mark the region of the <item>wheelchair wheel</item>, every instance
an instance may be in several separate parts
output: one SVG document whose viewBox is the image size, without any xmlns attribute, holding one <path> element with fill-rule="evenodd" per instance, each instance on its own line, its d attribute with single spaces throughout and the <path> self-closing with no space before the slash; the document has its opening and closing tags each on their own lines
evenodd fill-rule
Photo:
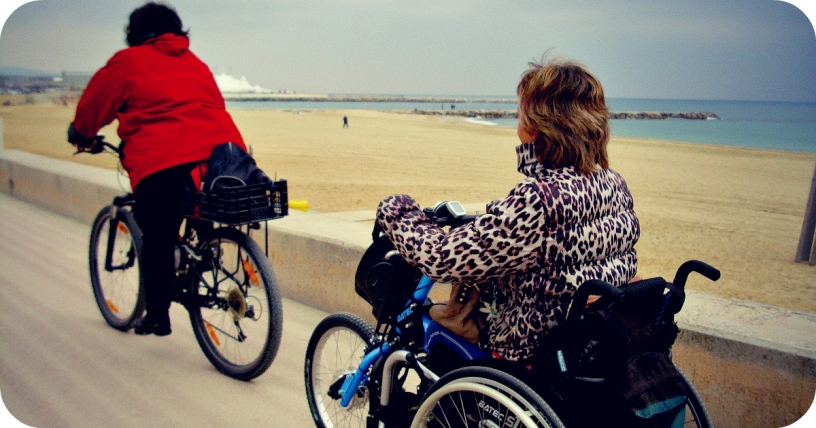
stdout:
<svg viewBox="0 0 816 428">
<path fill-rule="evenodd" d="M 685 418 L 684 427 L 711 428 L 713 425 L 710 419 L 710 417 L 696 389 L 682 371 L 680 372 L 683 377 L 688 388 L 689 394 L 685 409 Z"/>
<path fill-rule="evenodd" d="M 412 423 L 412 428 L 425 427 L 502 427 L 506 426 L 521 427 L 556 427 L 563 428 L 563 424 L 552 409 L 543 399 L 524 383 L 511 375 L 495 369 L 486 367 L 465 367 L 451 372 L 439 379 L 426 394 Z"/>
</svg>

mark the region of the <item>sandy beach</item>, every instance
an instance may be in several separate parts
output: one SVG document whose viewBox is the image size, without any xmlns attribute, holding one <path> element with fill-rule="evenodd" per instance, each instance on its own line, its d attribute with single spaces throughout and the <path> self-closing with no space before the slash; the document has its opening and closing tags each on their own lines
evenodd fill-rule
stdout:
<svg viewBox="0 0 816 428">
<path fill-rule="evenodd" d="M 816 154 L 798 153 L 614 137 L 609 146 L 612 168 L 624 176 L 632 191 L 643 232 L 638 249 L 641 275 L 672 278 L 677 265 L 688 259 L 703 260 L 722 270 L 722 279 L 715 284 L 695 275 L 688 282 L 691 289 L 809 312 L 816 312 L 816 266 L 793 263 L 816 159 Z M 500 198 L 522 177 L 515 169 L 514 147 L 519 143 L 514 130 L 465 122 L 462 118 L 423 116 L 359 110 L 317 110 L 313 111 L 230 109 L 247 143 L 252 145 L 259 165 L 270 175 L 288 179 L 291 199 L 307 199 L 314 212 L 374 210 L 380 200 L 393 193 L 409 193 L 425 206 L 447 198 L 474 204 Z M 23 150 L 57 158 L 115 169 L 117 160 L 110 156 L 72 155 L 72 147 L 65 142 L 65 131 L 73 117 L 75 105 L 40 104 L 0 107 L 6 148 Z M 111 142 L 118 142 L 114 124 L 101 130 Z M 349 117 L 349 129 L 341 127 L 344 114 Z"/>
</svg>

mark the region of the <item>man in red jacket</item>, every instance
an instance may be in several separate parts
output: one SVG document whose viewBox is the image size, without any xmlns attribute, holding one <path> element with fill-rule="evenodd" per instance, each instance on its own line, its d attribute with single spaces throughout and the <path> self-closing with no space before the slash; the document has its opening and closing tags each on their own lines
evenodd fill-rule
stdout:
<svg viewBox="0 0 816 428">
<path fill-rule="evenodd" d="M 167 335 L 171 333 L 169 313 L 174 276 L 174 248 L 182 218 L 179 196 L 187 187 L 192 169 L 199 163 L 208 159 L 214 147 L 229 141 L 246 150 L 240 133 L 226 110 L 224 100 L 208 67 L 189 50 L 189 40 L 177 13 L 170 7 L 150 2 L 133 11 L 129 18 L 126 41 L 129 47 L 116 53 L 91 79 L 78 104 L 74 122 L 69 126 L 68 141 L 80 147 L 90 147 L 100 128 L 118 119 L 118 135 L 124 143 L 122 163 L 129 175 L 136 200 L 134 215 L 143 233 L 143 257 L 140 261 L 147 299 L 146 315 L 134 330 L 138 334 Z"/>
</svg>

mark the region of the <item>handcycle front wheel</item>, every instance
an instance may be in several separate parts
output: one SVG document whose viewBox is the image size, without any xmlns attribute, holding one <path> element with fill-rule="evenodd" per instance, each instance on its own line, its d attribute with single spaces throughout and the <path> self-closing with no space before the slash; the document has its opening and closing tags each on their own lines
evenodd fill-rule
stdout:
<svg viewBox="0 0 816 428">
<path fill-rule="evenodd" d="M 455 370 L 442 377 L 427 392 L 412 423 L 411 428 L 430 427 L 503 427 L 508 426 L 534 428 L 542 427 L 563 428 L 563 424 L 550 406 L 526 384 L 509 374 L 489 367 L 472 366 Z"/>
<path fill-rule="evenodd" d="M 142 252 L 142 239 L 141 232 L 131 212 L 127 209 L 108 206 L 101 210 L 94 221 L 91 231 L 89 247 L 89 263 L 91 283 L 97 305 L 105 321 L 112 327 L 123 332 L 130 329 L 135 320 L 139 319 L 144 311 L 146 303 L 142 277 L 140 271 L 140 263 Z"/>
<path fill-rule="evenodd" d="M 355 315 L 347 313 L 332 314 L 318 324 L 311 337 L 307 347 L 305 366 L 305 380 L 307 399 L 312 416 L 318 428 L 335 427 L 365 427 L 371 398 L 370 392 L 364 387 L 358 391 L 349 406 L 345 408 L 341 407 L 338 393 L 343 381 L 354 373 L 361 362 L 374 335 L 374 330 L 368 322 Z"/>
<path fill-rule="evenodd" d="M 267 257 L 255 241 L 239 230 L 227 226 L 211 230 L 202 251 L 208 253 L 188 273 L 190 299 L 187 306 L 195 336 L 203 352 L 216 369 L 230 377 L 246 381 L 256 378 L 265 372 L 275 359 L 281 340 L 283 319 L 281 297 L 275 277 Z"/>
</svg>

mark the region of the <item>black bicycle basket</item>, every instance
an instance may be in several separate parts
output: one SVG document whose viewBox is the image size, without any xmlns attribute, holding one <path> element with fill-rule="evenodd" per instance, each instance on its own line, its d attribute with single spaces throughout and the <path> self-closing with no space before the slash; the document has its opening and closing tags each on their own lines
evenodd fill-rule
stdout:
<svg viewBox="0 0 816 428">
<path fill-rule="evenodd" d="M 183 213 L 186 217 L 202 219 L 229 225 L 240 225 L 284 217 L 288 214 L 288 205 L 287 184 L 286 180 L 279 180 L 234 187 L 224 187 L 208 192 L 188 192 L 182 198 Z"/>
<path fill-rule="evenodd" d="M 420 271 L 405 262 L 395 249 L 392 243 L 384 235 L 378 237 L 366 251 L 360 261 L 355 277 L 355 292 L 372 306 L 372 313 L 380 323 L 384 323 L 401 312 L 405 307 L 407 301 L 415 290 L 422 275 Z"/>
</svg>

